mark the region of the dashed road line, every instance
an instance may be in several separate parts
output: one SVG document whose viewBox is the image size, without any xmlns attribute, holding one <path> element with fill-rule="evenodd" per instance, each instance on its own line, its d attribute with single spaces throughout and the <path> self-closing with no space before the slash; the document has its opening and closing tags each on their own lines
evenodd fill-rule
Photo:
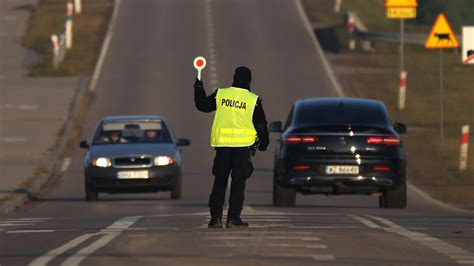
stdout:
<svg viewBox="0 0 474 266">
<path fill-rule="evenodd" d="M 10 109 L 26 111 L 33 111 L 38 110 L 38 106 L 37 105 L 23 104 L 10 104 L 6 103 L 8 104 L 0 104 L 0 109 Z"/>
<path fill-rule="evenodd" d="M 64 160 L 60 170 L 62 172 L 66 172 L 68 169 L 70 165 L 71 161 L 71 157 L 66 157 Z"/>
<path fill-rule="evenodd" d="M 3 142 L 8 143 L 25 143 L 29 141 L 29 139 L 28 138 L 18 137 L 5 137 L 1 139 Z"/>
</svg>

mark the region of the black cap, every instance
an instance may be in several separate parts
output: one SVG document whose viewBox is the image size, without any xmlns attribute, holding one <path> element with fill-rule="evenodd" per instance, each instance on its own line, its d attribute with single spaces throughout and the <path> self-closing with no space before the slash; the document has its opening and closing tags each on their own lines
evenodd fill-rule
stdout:
<svg viewBox="0 0 474 266">
<path fill-rule="evenodd" d="M 251 81 L 252 77 L 252 73 L 250 69 L 244 66 L 240 66 L 235 69 L 233 80 L 234 78 L 234 82 L 249 84 Z"/>
</svg>

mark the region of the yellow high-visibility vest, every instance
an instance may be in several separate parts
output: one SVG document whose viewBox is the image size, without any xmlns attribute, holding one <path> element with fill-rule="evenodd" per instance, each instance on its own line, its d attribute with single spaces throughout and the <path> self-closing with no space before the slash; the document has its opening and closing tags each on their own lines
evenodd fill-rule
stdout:
<svg viewBox="0 0 474 266">
<path fill-rule="evenodd" d="M 256 142 L 257 133 L 253 124 L 253 113 L 259 96 L 245 89 L 233 87 L 229 88 L 219 89 L 216 95 L 216 111 L 211 133 L 211 146 L 216 147 L 247 147 L 252 145 Z"/>
</svg>

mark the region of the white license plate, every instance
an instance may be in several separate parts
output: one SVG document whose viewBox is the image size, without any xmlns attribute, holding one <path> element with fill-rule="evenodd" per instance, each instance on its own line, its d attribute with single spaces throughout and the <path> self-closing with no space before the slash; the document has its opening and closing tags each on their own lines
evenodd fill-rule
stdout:
<svg viewBox="0 0 474 266">
<path fill-rule="evenodd" d="M 148 179 L 149 177 L 149 172 L 147 171 L 119 171 L 117 174 L 117 178 L 120 179 Z"/>
<path fill-rule="evenodd" d="M 336 166 L 330 165 L 325 167 L 325 173 L 328 175 L 347 174 L 359 174 L 359 166 L 350 166 L 338 165 Z"/>
</svg>

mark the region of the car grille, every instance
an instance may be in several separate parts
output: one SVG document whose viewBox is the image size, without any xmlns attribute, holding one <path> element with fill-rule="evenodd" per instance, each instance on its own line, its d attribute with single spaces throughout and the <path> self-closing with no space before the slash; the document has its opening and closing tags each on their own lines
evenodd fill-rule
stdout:
<svg viewBox="0 0 474 266">
<path fill-rule="evenodd" d="M 119 168 L 144 168 L 152 166 L 152 159 L 149 157 L 119 157 L 121 158 L 116 158 L 112 161 L 114 161 L 114 167 Z"/>
</svg>

